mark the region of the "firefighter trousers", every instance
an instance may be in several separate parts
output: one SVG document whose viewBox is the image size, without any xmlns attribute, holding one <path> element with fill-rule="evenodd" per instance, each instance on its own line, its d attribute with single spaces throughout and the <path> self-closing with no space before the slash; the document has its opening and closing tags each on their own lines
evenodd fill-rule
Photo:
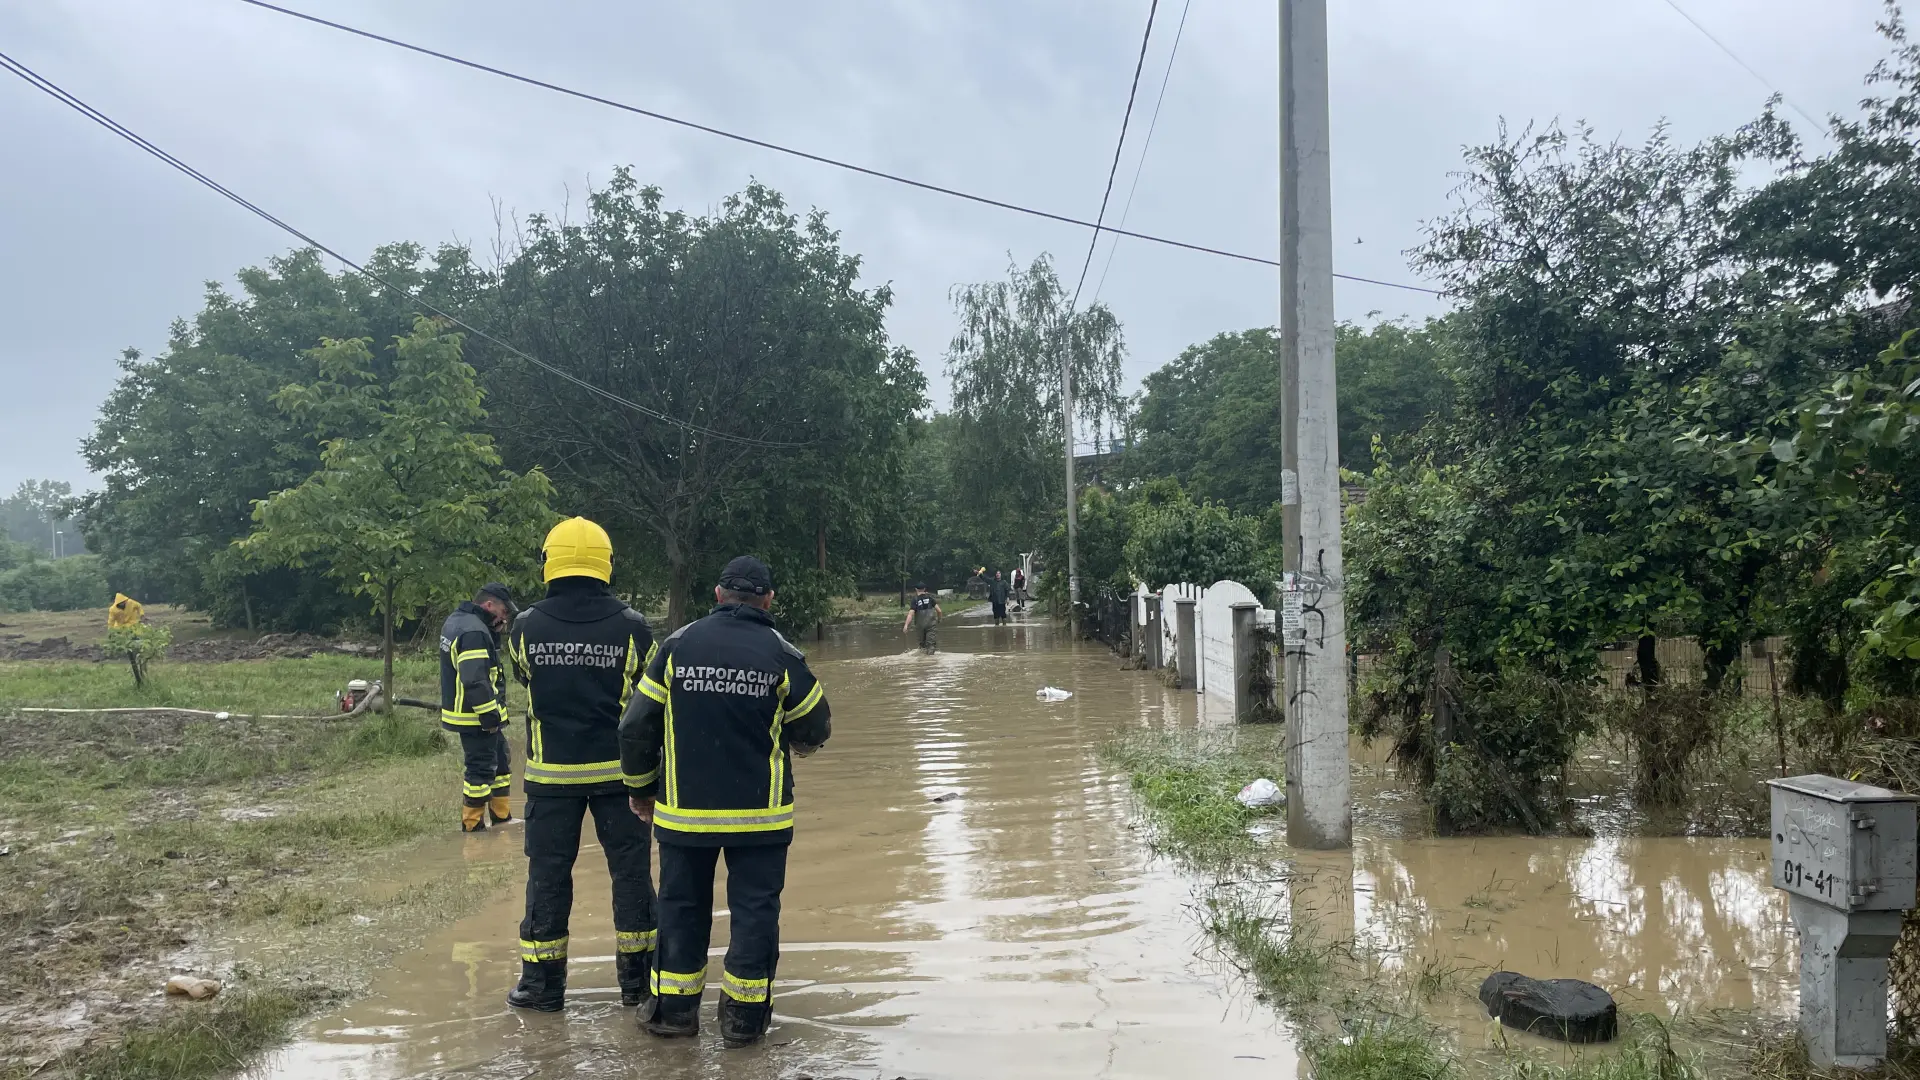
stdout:
<svg viewBox="0 0 1920 1080">
<path fill-rule="evenodd" d="M 771 988 L 779 954 L 779 916 L 789 846 L 782 844 L 717 847 L 683 845 L 663 840 L 660 845 L 660 934 L 653 990 L 663 1011 L 695 1010 L 705 987 L 713 913 L 714 880 L 717 861 L 723 850 L 726 858 L 730 940 L 723 962 L 721 1008 L 746 1012 L 763 1032 L 771 1014 Z"/>
<path fill-rule="evenodd" d="M 484 807 L 490 798 L 508 796 L 511 784 L 511 760 L 508 741 L 504 728 L 488 731 L 463 731 L 459 734 L 464 764 L 463 785 L 464 804 L 471 807 Z"/>
<path fill-rule="evenodd" d="M 580 845 L 584 817 L 591 812 L 598 840 L 606 856 L 612 883 L 612 909 L 618 954 L 651 954 L 655 945 L 655 904 L 650 872 L 650 838 L 648 827 L 631 812 L 624 792 L 586 796 L 527 795 L 525 813 L 525 852 L 529 859 L 525 914 L 520 927 L 522 959 L 530 963 L 566 959 L 573 891 L 573 869 Z"/>
</svg>

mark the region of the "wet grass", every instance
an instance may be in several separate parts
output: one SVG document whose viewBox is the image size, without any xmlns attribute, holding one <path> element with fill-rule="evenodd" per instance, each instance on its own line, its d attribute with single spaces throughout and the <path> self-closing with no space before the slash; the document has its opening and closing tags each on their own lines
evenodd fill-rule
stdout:
<svg viewBox="0 0 1920 1080">
<path fill-rule="evenodd" d="M 353 678 L 379 679 L 381 672 L 380 659 L 340 654 L 294 659 L 245 660 L 214 663 L 156 663 L 145 686 L 136 689 L 125 664 L 75 661 L 0 661 L 0 712 L 19 707 L 87 708 L 171 707 L 233 712 L 240 715 L 275 714 L 321 717 L 337 710 L 334 694 Z M 396 657 L 397 694 L 437 701 L 437 659 L 430 654 Z"/>
<path fill-rule="evenodd" d="M 1306 1038 L 1304 1049 L 1312 1065 L 1313 1080 L 1450 1080 L 1461 1075 L 1453 1059 L 1437 1046 L 1433 1031 L 1423 1026 L 1389 1019 L 1361 1021 L 1338 1036 L 1315 1034 Z"/>
<path fill-rule="evenodd" d="M 1881 1068 L 1865 1072 L 1849 1070 L 1821 1070 L 1812 1065 L 1800 1040 L 1789 1031 L 1782 1029 L 1760 1037 L 1757 1044 L 1743 1060 L 1744 1072 L 1740 1075 L 1756 1080 L 1920 1080 L 1920 1048 L 1896 1043 L 1889 1047 L 1889 1058 Z"/>
<path fill-rule="evenodd" d="M 11 637 L 30 642 L 64 637 L 77 644 L 97 644 L 105 639 L 107 609 L 102 607 L 62 612 L 29 611 L 0 614 L 0 638 Z M 211 637 L 231 636 L 236 632 L 215 630 L 206 615 L 172 605 L 154 604 L 144 608 L 144 621 L 168 627 L 176 643 Z"/>
<path fill-rule="evenodd" d="M 357 882 L 363 867 L 422 838 L 454 829 L 459 757 L 428 714 L 415 709 L 346 720 L 217 719 L 172 713 L 32 715 L 0 707 L 0 844 L 7 887 L 0 895 L 0 996 L 19 1007 L 0 1021 L 0 1079 L 28 1063 L 45 1075 L 130 1078 L 216 1075 L 280 1039 L 289 1023 L 325 998 L 315 987 L 248 986 L 207 1003 L 161 1003 L 152 995 L 168 971 L 160 959 L 185 945 L 234 933 L 289 935 L 331 986 L 342 985 L 339 938 L 363 935 L 364 913 L 389 932 L 397 915 L 435 917 L 473 900 L 463 869 L 377 898 Z M 197 707 L 256 707 L 263 712 L 311 712 L 367 660 L 328 657 L 190 665 L 197 682 L 165 690 L 165 697 Z M 70 686 L 81 703 L 124 702 L 112 689 L 132 689 L 117 666 L 68 661 L 0 665 L 0 701 L 44 700 Z M 85 1049 L 73 1049 L 74 1034 L 47 1025 L 78 995 L 121 999 L 120 1009 L 90 1008 Z M 360 944 L 355 956 L 376 956 L 391 943 L 382 939 Z"/>
<path fill-rule="evenodd" d="M 1257 981 L 1267 999 L 1283 1006 L 1299 1006 L 1315 1002 L 1329 987 L 1328 979 L 1336 960 L 1336 948 L 1320 939 L 1317 923 L 1292 919 L 1257 904 L 1236 890 L 1224 889 L 1207 898 L 1205 927 L 1210 936 L 1224 946 Z"/>
<path fill-rule="evenodd" d="M 245 1066 L 262 1051 L 282 1043 L 296 1021 L 332 1000 L 333 994 L 318 988 L 261 988 L 232 991 L 204 1003 L 180 1003 L 170 1006 L 165 1017 L 136 1029 L 117 1043 L 62 1056 L 42 1074 L 64 1075 L 81 1080 L 186 1080 L 227 1074 Z"/>
<path fill-rule="evenodd" d="M 1509 1055 L 1498 1074 L 1501 1080 L 1702 1080 L 1710 1075 L 1697 1057 L 1683 1055 L 1675 1049 L 1670 1025 L 1656 1017 L 1640 1016 L 1632 1019 L 1619 1045 L 1593 1048 L 1578 1054 L 1571 1064 L 1557 1064 L 1526 1060 Z"/>
<path fill-rule="evenodd" d="M 1255 857 L 1263 845 L 1247 829 L 1256 818 L 1276 814 L 1274 810 L 1248 810 L 1234 798 L 1246 784 L 1260 777 L 1274 778 L 1283 772 L 1283 763 L 1260 753 L 1170 736 L 1142 736 L 1106 745 L 1103 749 L 1104 758 L 1127 771 L 1131 789 L 1140 799 L 1153 826 L 1155 848 L 1195 865 L 1233 865 Z"/>
</svg>

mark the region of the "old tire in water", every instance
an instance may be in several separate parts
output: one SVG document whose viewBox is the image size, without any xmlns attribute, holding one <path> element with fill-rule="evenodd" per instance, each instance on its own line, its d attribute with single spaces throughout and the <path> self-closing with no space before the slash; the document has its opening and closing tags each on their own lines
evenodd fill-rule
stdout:
<svg viewBox="0 0 1920 1080">
<path fill-rule="evenodd" d="M 1613 1040 L 1619 1031 L 1616 1003 L 1608 992 L 1592 983 L 1571 979 L 1538 980 L 1512 972 L 1498 971 L 1486 978 L 1478 995 L 1491 1014 L 1505 1026 L 1544 1037 L 1572 1043 L 1598 1043 Z"/>
</svg>

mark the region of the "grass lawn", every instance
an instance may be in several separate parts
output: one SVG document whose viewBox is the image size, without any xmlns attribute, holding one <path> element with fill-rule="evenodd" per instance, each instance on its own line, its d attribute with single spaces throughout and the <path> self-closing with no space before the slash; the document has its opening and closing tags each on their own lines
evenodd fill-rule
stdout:
<svg viewBox="0 0 1920 1080">
<path fill-rule="evenodd" d="M 333 694 L 353 678 L 378 679 L 382 671 L 381 658 L 326 654 L 302 659 L 280 659 L 218 663 L 155 663 L 145 686 L 137 689 L 125 664 L 64 661 L 0 661 L 0 710 L 30 706 L 74 708 L 179 707 L 256 715 L 266 713 L 318 716 L 338 710 Z M 438 658 L 430 654 L 397 656 L 395 674 L 397 695 L 438 701 Z"/>
<path fill-rule="evenodd" d="M 80 644 L 96 644 L 105 639 L 107 610 L 103 607 L 61 612 L 32 612 L 0 613 L 0 637 L 16 637 L 28 642 L 63 637 Z M 144 607 L 144 621 L 169 627 L 176 643 L 208 637 L 232 636 L 237 632 L 215 630 L 206 615 L 173 605 L 157 604 Z"/>
<path fill-rule="evenodd" d="M 387 928 L 399 907 L 436 921 L 479 899 L 462 878 L 440 889 L 430 880 L 396 894 L 375 897 L 360 886 L 361 871 L 422 838 L 457 829 L 458 754 L 425 710 L 339 720 L 331 694 L 349 678 L 374 674 L 378 660 L 321 655 L 308 659 L 160 665 L 146 690 L 136 693 L 123 666 L 78 661 L 0 663 L 0 877 L 1 997 L 16 1008 L 0 1011 L 0 1078 L 65 1075 L 136 1080 L 217 1075 L 281 1038 L 295 1020 L 351 987 L 328 936 L 352 931 L 354 915 L 379 916 Z M 313 963 L 239 980 L 211 1002 L 186 1004 L 158 998 L 170 955 L 192 944 L 218 942 L 235 932 L 273 933 L 283 927 Z M 226 719 L 170 712 L 49 714 L 18 711 L 29 704 L 86 708 L 172 705 L 234 712 Z M 410 658 L 398 670 L 402 694 L 433 697 L 430 659 Z M 94 1002 L 78 1032 L 56 1022 L 65 1007 Z M 268 720 L 252 713 L 332 716 L 328 719 Z"/>
</svg>

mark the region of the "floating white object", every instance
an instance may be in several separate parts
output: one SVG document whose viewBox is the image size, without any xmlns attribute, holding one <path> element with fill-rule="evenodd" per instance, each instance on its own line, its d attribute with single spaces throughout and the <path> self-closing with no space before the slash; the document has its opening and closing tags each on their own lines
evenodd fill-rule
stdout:
<svg viewBox="0 0 1920 1080">
<path fill-rule="evenodd" d="M 1072 692 L 1050 686 L 1044 686 L 1036 692 L 1036 698 L 1045 701 L 1054 702 L 1067 700 L 1073 696 Z"/>
<path fill-rule="evenodd" d="M 1246 785 L 1235 798 L 1239 803 L 1248 808 L 1263 808 L 1285 805 L 1285 795 L 1271 779 L 1259 778 Z"/>
<path fill-rule="evenodd" d="M 224 711 L 214 713 L 214 718 L 218 720 L 226 720 L 230 718 L 231 713 Z"/>
</svg>

